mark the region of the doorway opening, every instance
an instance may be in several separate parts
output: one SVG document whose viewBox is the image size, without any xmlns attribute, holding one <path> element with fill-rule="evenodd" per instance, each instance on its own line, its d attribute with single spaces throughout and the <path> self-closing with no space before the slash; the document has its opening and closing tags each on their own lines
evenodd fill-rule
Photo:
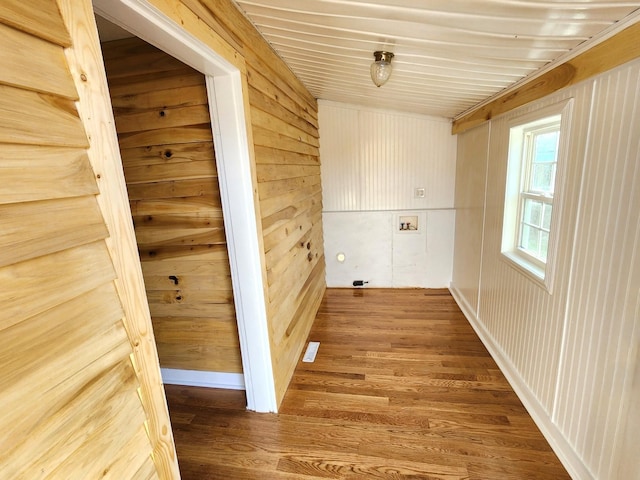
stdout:
<svg viewBox="0 0 640 480">
<path fill-rule="evenodd" d="M 98 27 L 133 221 L 164 383 L 244 389 L 231 278 L 214 150 L 206 86 L 204 75 L 140 39 L 127 33 L 127 38 L 111 40 L 107 32 L 115 29 L 98 17 Z"/>
<path fill-rule="evenodd" d="M 228 62 L 203 43 L 189 34 L 147 3 L 140 0 L 99 0 L 94 2 L 95 13 L 205 75 L 205 81 L 217 168 L 221 202 L 228 253 L 244 380 L 248 409 L 263 412 L 275 412 L 277 408 L 268 336 L 261 263 L 256 218 L 250 157 L 244 113 L 243 80 L 237 67 Z M 171 277 L 167 274 L 167 281 L 176 282 Z"/>
</svg>

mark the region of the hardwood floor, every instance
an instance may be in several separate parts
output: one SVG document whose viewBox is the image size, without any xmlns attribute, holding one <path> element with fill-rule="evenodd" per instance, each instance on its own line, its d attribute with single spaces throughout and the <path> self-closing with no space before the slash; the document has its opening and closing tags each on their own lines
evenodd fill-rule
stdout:
<svg viewBox="0 0 640 480">
<path fill-rule="evenodd" d="M 517 479 L 566 479 L 570 478 L 449 294 L 447 290 L 328 289 L 308 340 L 321 342 L 315 363 L 299 363 L 278 415 L 245 412 L 244 392 L 166 386 L 182 479 L 448 479 L 488 480 Z"/>
</svg>

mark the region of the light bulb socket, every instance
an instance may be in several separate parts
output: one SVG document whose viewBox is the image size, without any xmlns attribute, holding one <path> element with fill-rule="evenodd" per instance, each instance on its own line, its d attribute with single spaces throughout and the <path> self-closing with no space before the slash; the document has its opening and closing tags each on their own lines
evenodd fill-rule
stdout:
<svg viewBox="0 0 640 480">
<path fill-rule="evenodd" d="M 372 54 L 374 55 L 375 62 L 380 62 L 391 63 L 391 61 L 394 56 L 394 54 L 390 52 L 382 51 L 376 51 Z"/>
</svg>

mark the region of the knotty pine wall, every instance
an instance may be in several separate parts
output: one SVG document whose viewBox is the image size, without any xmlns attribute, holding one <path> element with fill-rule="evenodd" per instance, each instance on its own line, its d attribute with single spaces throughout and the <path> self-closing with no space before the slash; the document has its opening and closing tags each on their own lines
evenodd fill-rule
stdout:
<svg viewBox="0 0 640 480">
<path fill-rule="evenodd" d="M 252 153 L 255 163 L 257 206 L 264 250 L 264 270 L 265 292 L 277 402 L 281 402 L 303 348 L 325 289 L 325 271 L 321 212 L 322 208 L 317 102 L 230 0 L 151 0 L 152 4 L 192 34 L 210 44 L 220 54 L 239 67 L 242 74 L 246 76 L 247 118 L 250 123 L 248 133 L 253 146 Z"/>
<path fill-rule="evenodd" d="M 229 264 L 204 75 L 196 71 L 137 37 L 104 43 L 102 47 L 129 197 L 161 367 L 166 368 L 241 374 L 242 367 Z"/>
<path fill-rule="evenodd" d="M 109 104 L 94 92 L 107 91 L 90 1 L 4 0 L 0 9 L 0 198 L 0 278 L 2 282 L 0 320 L 0 477 L 15 479 L 65 478 L 179 478 L 148 313 L 144 309 L 139 270 L 133 260 L 134 237 L 125 233 L 131 214 L 119 209 L 123 181 L 110 166 L 119 162 L 104 146 L 115 141 L 115 133 L 104 127 Z M 112 234 L 121 231 L 116 240 Z"/>
<path fill-rule="evenodd" d="M 640 442 L 640 432 L 631 426 L 638 425 L 640 302 L 640 221 L 640 59 L 592 79 L 560 91 L 459 135 L 459 159 L 456 189 L 456 240 L 452 291 L 566 466 L 575 479 L 620 479 L 639 472 L 638 456 L 630 453 Z M 552 292 L 547 292 L 501 258 L 501 232 L 505 191 L 509 121 L 519 115 L 572 97 L 573 103 L 569 156 L 558 207 L 554 206 L 554 228 L 558 228 L 560 239 Z"/>
</svg>

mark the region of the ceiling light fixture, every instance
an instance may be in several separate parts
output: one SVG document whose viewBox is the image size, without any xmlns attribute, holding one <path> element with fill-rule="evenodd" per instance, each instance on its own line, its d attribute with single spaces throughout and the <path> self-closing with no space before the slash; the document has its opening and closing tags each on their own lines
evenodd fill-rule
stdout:
<svg viewBox="0 0 640 480">
<path fill-rule="evenodd" d="M 392 69 L 391 61 L 394 56 L 394 53 L 383 51 L 376 51 L 373 53 L 375 60 L 371 65 L 371 78 L 374 84 L 379 87 L 386 83 L 391 75 Z"/>
</svg>

